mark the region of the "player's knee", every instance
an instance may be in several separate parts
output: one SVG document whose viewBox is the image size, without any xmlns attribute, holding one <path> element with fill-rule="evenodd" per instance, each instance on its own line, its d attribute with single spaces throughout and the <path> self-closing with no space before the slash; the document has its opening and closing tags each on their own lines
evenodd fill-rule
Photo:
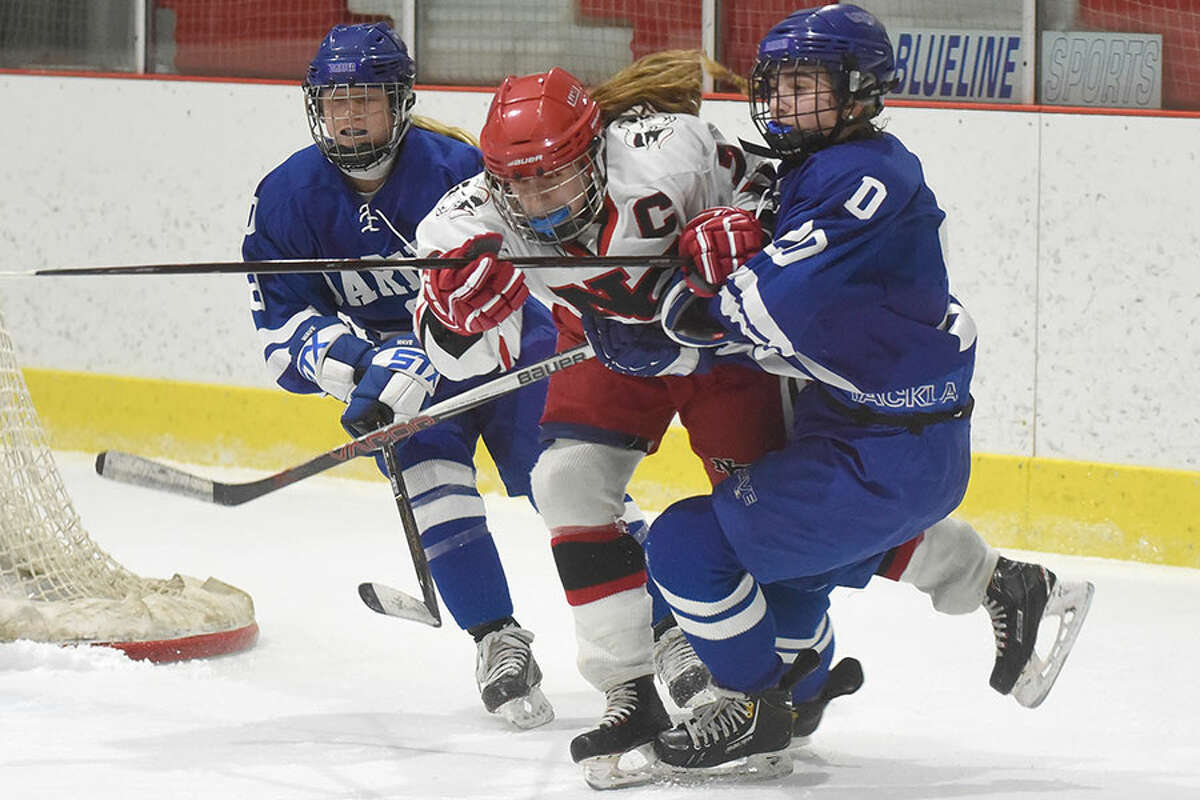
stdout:
<svg viewBox="0 0 1200 800">
<path fill-rule="evenodd" d="M 712 509 L 711 496 L 699 496 L 676 502 L 659 515 L 652 524 L 644 546 L 646 556 L 655 579 L 668 586 L 672 585 L 676 572 L 685 575 L 694 572 L 696 562 L 712 564 L 727 547 L 718 521 Z"/>
<path fill-rule="evenodd" d="M 530 475 L 534 502 L 549 527 L 564 525 L 596 525 L 612 523 L 625 512 L 625 485 L 642 454 L 594 443 L 560 440 L 544 450 Z"/>
<path fill-rule="evenodd" d="M 931 526 L 925 531 L 924 544 L 936 549 L 959 562 L 981 560 L 987 553 L 988 545 L 971 525 L 963 521 L 948 517 Z"/>
<path fill-rule="evenodd" d="M 556 524 L 555 520 L 559 519 L 572 500 L 580 495 L 581 489 L 585 484 L 583 479 L 587 466 L 585 461 L 573 457 L 556 443 L 544 451 L 535 464 L 530 475 L 530 483 L 534 503 L 551 525 Z"/>
</svg>

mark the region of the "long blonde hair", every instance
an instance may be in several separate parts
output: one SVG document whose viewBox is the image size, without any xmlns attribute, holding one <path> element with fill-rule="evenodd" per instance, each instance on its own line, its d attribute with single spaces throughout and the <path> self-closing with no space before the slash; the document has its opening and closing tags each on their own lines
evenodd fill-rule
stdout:
<svg viewBox="0 0 1200 800">
<path fill-rule="evenodd" d="M 476 136 L 462 128 L 446 124 L 431 118 L 413 114 L 410 118 L 413 125 L 420 128 L 436 133 L 460 140 L 475 147 L 479 147 L 479 142 Z"/>
<path fill-rule="evenodd" d="M 614 74 L 588 92 L 600 107 L 605 122 L 622 115 L 635 106 L 644 105 L 662 112 L 698 115 L 702 99 L 704 71 L 718 80 L 728 82 L 744 93 L 748 85 L 745 79 L 709 57 L 700 50 L 677 50 L 651 52 Z M 478 138 L 465 129 L 414 113 L 411 117 L 412 124 L 420 128 L 454 138 L 474 146 L 479 147 Z"/>
<path fill-rule="evenodd" d="M 702 99 L 704 71 L 716 78 L 733 84 L 744 93 L 747 87 L 746 80 L 698 50 L 665 50 L 646 55 L 613 75 L 588 92 L 600 107 L 605 123 L 639 105 L 648 105 L 661 112 L 698 115 Z"/>
</svg>

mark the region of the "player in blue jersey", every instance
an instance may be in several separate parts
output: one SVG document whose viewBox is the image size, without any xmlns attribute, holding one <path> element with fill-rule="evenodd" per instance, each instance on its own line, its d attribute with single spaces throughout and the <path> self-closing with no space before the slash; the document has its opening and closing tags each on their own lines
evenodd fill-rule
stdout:
<svg viewBox="0 0 1200 800">
<path fill-rule="evenodd" d="M 1042 567 L 1002 559 L 966 524 L 946 519 L 965 495 L 970 463 L 969 425 L 976 332 L 966 310 L 951 295 L 938 232 L 944 215 L 925 183 L 920 162 L 899 140 L 871 124 L 892 84 L 893 54 L 885 29 L 869 12 L 843 3 L 796 12 L 772 28 L 760 44 L 751 90 L 752 118 L 771 151 L 782 159 L 774 238 L 760 251 L 754 227 L 738 209 L 713 209 L 688 223 L 679 250 L 694 261 L 663 300 L 663 340 L 633 339 L 626 330 L 597 321 L 588 332 L 601 360 L 616 371 L 644 375 L 694 349 L 697 364 L 708 356 L 750 358 L 763 370 L 808 381 L 794 402 L 795 420 L 790 443 L 738 472 L 708 495 L 675 503 L 653 523 L 645 546 L 649 571 L 717 686 L 718 699 L 655 741 L 658 758 L 675 768 L 734 768 L 727 763 L 744 757 L 753 772 L 782 774 L 791 770 L 791 760 L 782 755 L 799 721 L 793 711 L 822 709 L 834 639 L 826 609 L 833 586 L 862 587 L 876 573 L 898 574 L 930 593 L 943 610 L 964 611 L 984 603 L 993 619 L 998 653 L 991 685 L 1030 706 L 1039 704 L 1052 685 L 1091 601 L 1091 584 L 1067 584 Z M 1062 616 L 1060 632 L 1044 662 L 1033 650 L 1038 624 L 1045 616 Z M 791 669 L 779 655 L 782 641 L 799 656 Z"/>
<path fill-rule="evenodd" d="M 414 66 L 403 41 L 384 23 L 335 26 L 321 43 L 303 85 L 309 126 L 315 144 L 297 152 L 262 179 L 253 202 L 242 254 L 246 260 L 336 257 L 380 259 L 380 268 L 353 272 L 249 276 L 253 317 L 272 376 L 284 389 L 297 393 L 325 393 L 348 403 L 341 422 L 354 436 L 417 413 L 424 405 L 456 394 L 482 380 L 454 381 L 439 377 L 413 335 L 412 314 L 421 284 L 414 270 L 387 267 L 387 257 L 414 255 L 414 228 L 448 189 L 482 170 L 481 155 L 467 134 L 412 115 Z M 537 383 L 414 435 L 395 447 L 434 579 L 454 619 L 477 643 L 477 680 L 485 707 L 524 728 L 547 723 L 554 715 L 540 688 L 541 673 L 531 651 L 532 634 L 515 623 L 508 586 L 476 486 L 473 458 L 479 437 L 485 441 L 510 495 L 530 496 L 529 474 L 539 452 L 538 422 L 545 400 L 545 383 Z M 555 334 L 546 309 L 530 300 L 518 313 L 524 316 L 523 336 L 509 343 L 504 368 L 546 358 L 554 352 Z"/>
</svg>

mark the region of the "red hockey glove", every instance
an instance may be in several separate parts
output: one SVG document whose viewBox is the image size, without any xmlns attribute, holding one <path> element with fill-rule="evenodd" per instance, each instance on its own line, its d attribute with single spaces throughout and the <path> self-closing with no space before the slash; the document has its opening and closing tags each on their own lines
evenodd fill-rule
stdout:
<svg viewBox="0 0 1200 800">
<path fill-rule="evenodd" d="M 760 223 L 749 211 L 731 207 L 716 207 L 702 212 L 685 226 L 678 246 L 679 254 L 691 259 L 691 263 L 683 265 L 682 270 L 689 287 L 695 295 L 706 297 L 714 296 L 728 276 L 762 248 L 764 236 Z"/>
<path fill-rule="evenodd" d="M 528 294 L 523 275 L 516 270 L 511 262 L 500 259 L 497 255 L 502 244 L 502 235 L 494 233 L 476 235 L 459 247 L 443 253 L 444 258 L 473 258 L 472 262 L 463 268 L 426 270 L 422 272 L 422 296 L 430 312 L 449 329 L 460 334 L 476 334 L 495 327 L 522 305 Z"/>
</svg>

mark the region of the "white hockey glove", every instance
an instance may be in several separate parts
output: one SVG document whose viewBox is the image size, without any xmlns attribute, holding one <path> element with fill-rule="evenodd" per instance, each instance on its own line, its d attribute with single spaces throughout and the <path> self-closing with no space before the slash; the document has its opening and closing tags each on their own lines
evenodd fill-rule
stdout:
<svg viewBox="0 0 1200 800">
<path fill-rule="evenodd" d="M 352 392 L 348 406 L 341 418 L 342 425 L 351 435 L 360 436 L 397 421 L 407 421 L 418 414 L 427 398 L 435 391 L 439 375 L 413 336 L 407 334 L 393 338 L 375 350 L 365 371 Z"/>
<path fill-rule="evenodd" d="M 297 373 L 328 394 L 344 402 L 348 401 L 355 384 L 356 371 L 374 349 L 371 343 L 354 335 L 348 326 L 335 318 L 331 323 L 328 318 L 316 318 L 308 323 L 311 327 L 294 342 L 292 356 Z"/>
</svg>

